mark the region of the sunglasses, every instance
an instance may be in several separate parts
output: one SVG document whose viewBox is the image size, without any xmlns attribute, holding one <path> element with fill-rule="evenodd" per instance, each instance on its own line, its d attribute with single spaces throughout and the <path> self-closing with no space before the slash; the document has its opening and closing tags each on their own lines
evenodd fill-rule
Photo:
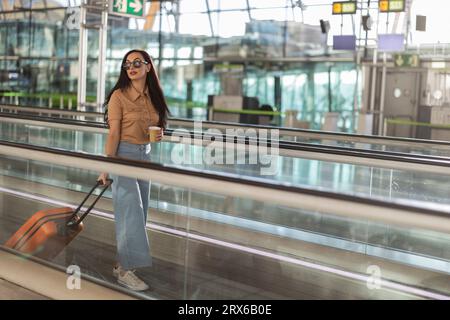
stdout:
<svg viewBox="0 0 450 320">
<path fill-rule="evenodd" d="M 132 62 L 127 62 L 122 65 L 122 68 L 126 70 L 129 70 L 131 67 L 132 66 L 135 68 L 140 68 L 143 64 L 147 65 L 149 63 L 146 61 L 141 61 L 140 59 L 136 59 Z"/>
</svg>

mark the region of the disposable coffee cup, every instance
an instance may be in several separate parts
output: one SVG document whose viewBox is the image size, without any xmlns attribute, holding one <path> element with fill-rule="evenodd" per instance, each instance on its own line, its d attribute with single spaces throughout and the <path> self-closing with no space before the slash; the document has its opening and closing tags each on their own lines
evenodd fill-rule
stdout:
<svg viewBox="0 0 450 320">
<path fill-rule="evenodd" d="M 156 126 L 153 126 L 148 128 L 149 132 L 150 142 L 157 142 L 157 137 L 159 134 L 161 130 L 161 128 Z"/>
</svg>

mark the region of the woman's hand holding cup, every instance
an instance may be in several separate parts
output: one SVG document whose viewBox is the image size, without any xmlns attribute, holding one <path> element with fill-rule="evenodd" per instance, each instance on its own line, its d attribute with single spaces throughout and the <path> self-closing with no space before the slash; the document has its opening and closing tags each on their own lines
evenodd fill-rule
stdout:
<svg viewBox="0 0 450 320">
<path fill-rule="evenodd" d="M 148 128 L 149 132 L 150 142 L 158 142 L 162 140 L 164 134 L 164 130 L 162 128 L 154 126 Z"/>
</svg>

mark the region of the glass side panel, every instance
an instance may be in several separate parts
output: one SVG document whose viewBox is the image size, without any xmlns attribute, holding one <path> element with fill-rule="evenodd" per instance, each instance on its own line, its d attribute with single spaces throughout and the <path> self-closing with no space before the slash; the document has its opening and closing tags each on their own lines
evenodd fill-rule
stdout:
<svg viewBox="0 0 450 320">
<path fill-rule="evenodd" d="M 162 299 L 388 299 L 441 298 L 450 296 L 450 235 L 425 230 L 404 228 L 358 219 L 352 219 L 301 209 L 287 207 L 281 203 L 260 202 L 241 197 L 232 197 L 212 192 L 197 191 L 195 184 L 190 188 L 162 184 L 152 181 L 151 186 L 147 226 L 153 264 L 151 268 L 138 269 L 138 274 L 151 285 L 151 290 L 143 294 Z M 51 164 L 51 159 L 46 163 L 2 156 L 0 178 L 0 229 L 1 243 L 5 243 L 18 228 L 36 211 L 55 207 L 76 206 L 96 180 L 98 173 Z M 110 189 L 84 222 L 85 228 L 52 262 L 62 266 L 79 265 L 82 272 L 115 285 L 116 281 L 112 273 L 116 251 L 115 226 Z M 400 288 L 395 284 L 406 286 Z"/>
</svg>

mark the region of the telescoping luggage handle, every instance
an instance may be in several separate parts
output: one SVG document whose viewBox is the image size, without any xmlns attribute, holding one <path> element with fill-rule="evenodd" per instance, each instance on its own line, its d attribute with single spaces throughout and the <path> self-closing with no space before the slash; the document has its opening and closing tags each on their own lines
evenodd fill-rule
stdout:
<svg viewBox="0 0 450 320">
<path fill-rule="evenodd" d="M 92 194 L 102 183 L 101 181 L 97 181 L 96 183 L 72 215 L 67 224 L 67 226 L 74 226 L 79 225 L 90 212 L 93 208 L 97 202 L 112 183 L 113 181 L 112 179 L 108 179 L 105 181 L 107 181 L 99 195 L 96 198 L 86 211 L 76 220 L 74 219 L 77 217 L 78 213 L 87 200 Z"/>
</svg>

